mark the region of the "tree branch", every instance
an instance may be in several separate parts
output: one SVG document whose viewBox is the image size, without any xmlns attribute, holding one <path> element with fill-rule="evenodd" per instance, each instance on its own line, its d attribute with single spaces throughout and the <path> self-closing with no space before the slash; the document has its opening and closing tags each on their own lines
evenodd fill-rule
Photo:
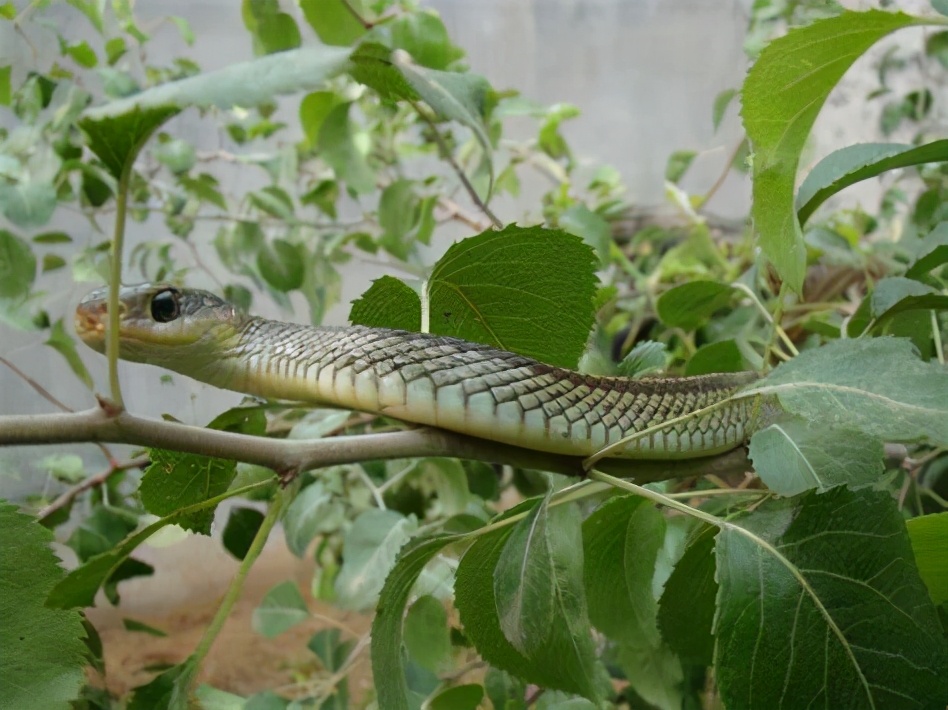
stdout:
<svg viewBox="0 0 948 710">
<path fill-rule="evenodd" d="M 160 448 L 257 464 L 275 470 L 285 482 L 302 471 L 368 460 L 425 457 L 448 457 L 475 460 L 577 476 L 583 475 L 582 458 L 535 451 L 432 428 L 419 428 L 396 432 L 341 436 L 314 440 L 275 439 L 208 429 L 172 422 L 148 419 L 104 406 L 74 413 L 0 416 L 0 446 L 48 444 L 74 442 L 108 442 Z M 745 449 L 741 448 L 719 456 L 675 461 L 660 461 L 609 459 L 598 462 L 597 467 L 612 474 L 632 478 L 641 483 L 711 474 L 724 475 L 746 471 L 749 467 Z"/>
</svg>

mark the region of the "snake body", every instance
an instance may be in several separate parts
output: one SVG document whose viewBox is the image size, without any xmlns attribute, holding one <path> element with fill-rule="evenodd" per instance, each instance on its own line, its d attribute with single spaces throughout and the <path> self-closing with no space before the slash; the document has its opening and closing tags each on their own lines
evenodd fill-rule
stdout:
<svg viewBox="0 0 948 710">
<path fill-rule="evenodd" d="M 612 452 L 612 456 L 651 459 L 693 458 L 723 452 L 743 444 L 766 415 L 759 396 L 733 397 L 737 391 L 757 378 L 753 373 L 733 373 L 680 378 L 629 378 L 586 375 L 484 345 L 447 337 L 368 327 L 313 327 L 247 316 L 211 293 L 156 284 L 121 289 L 120 355 L 125 359 L 158 365 L 219 387 L 261 396 L 355 409 L 539 451 L 586 457 L 632 434 L 649 430 Z M 106 293 L 102 289 L 87 296 L 76 310 L 77 331 L 87 344 L 104 352 Z"/>
</svg>

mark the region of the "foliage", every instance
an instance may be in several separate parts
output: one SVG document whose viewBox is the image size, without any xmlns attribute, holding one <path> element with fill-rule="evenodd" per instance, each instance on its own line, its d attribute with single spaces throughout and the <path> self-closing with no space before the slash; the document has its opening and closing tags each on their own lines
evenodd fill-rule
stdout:
<svg viewBox="0 0 948 710">
<path fill-rule="evenodd" d="M 932 89 L 948 67 L 944 18 L 873 10 L 856 14 L 823 2 L 755 2 L 745 48 L 756 59 L 739 94 L 746 135 L 725 170 L 750 168 L 754 228 L 726 233 L 704 209 L 714 190 L 691 196 L 680 185 L 696 154 L 682 149 L 671 156 L 663 178 L 681 219 L 629 233 L 622 228 L 629 209 L 617 170 L 602 165 L 586 180 L 560 129 L 580 112 L 570 105 L 539 106 L 472 73 L 436 13 L 406 0 L 301 0 L 297 15 L 273 2 L 244 2 L 241 13 L 257 58 L 208 73 L 183 56 L 164 67 L 148 64 L 149 38 L 126 3 L 69 2 L 96 32 L 94 41 L 71 42 L 37 7 L 0 6 L 0 22 L 34 27 L 56 39 L 61 54 L 47 66 L 0 66 L 0 104 L 12 119 L 0 132 L 0 211 L 10 225 L 0 231 L 0 318 L 6 327 L 34 331 L 90 389 L 93 380 L 37 279 L 38 271 L 81 282 L 209 282 L 243 309 L 306 305 L 305 319 L 319 325 L 339 298 L 345 265 L 359 258 L 385 258 L 409 278 L 382 277 L 351 305 L 351 322 L 466 338 L 592 374 L 638 377 L 662 370 L 687 375 L 776 367 L 741 393 L 767 420 L 748 444 L 754 469 L 683 481 L 670 461 L 665 482 L 643 487 L 593 469 L 579 482 L 541 471 L 440 457 L 362 461 L 306 471 L 285 488 L 262 466 L 163 448 L 89 476 L 75 453 L 41 460 L 65 497 L 49 505 L 48 490 L 0 511 L 6 555 L 0 573 L 5 604 L 3 682 L 39 692 L 17 706 L 146 707 L 317 707 L 450 708 L 501 707 L 799 707 L 800 699 L 833 707 L 943 707 L 948 696 L 945 500 L 948 495 L 948 381 L 942 336 L 948 321 L 948 142 L 933 127 L 946 95 Z M 169 525 L 208 536 L 221 501 L 242 500 L 230 513 L 221 540 L 241 568 L 194 653 L 120 699 L 103 692 L 101 649 L 75 609 L 94 605 L 99 589 L 114 604 L 122 581 L 154 571 L 133 555 L 142 542 Z M 247 699 L 194 681 L 253 564 L 279 519 L 290 551 L 318 562 L 310 594 L 343 610 L 375 611 L 371 636 L 372 692 L 356 698 L 346 677 L 369 641 L 324 628 L 308 640 L 315 663 L 291 669 L 298 682 Z M 911 70 L 897 43 L 878 62 L 880 134 L 912 130 L 908 141 L 843 144 L 802 176 L 797 173 L 820 109 L 847 69 L 884 36 L 927 25 L 919 86 L 899 96 L 893 86 Z M 391 419 L 256 402 L 220 414 L 207 428 L 246 437 L 311 440 L 391 429 Z M 273 587 L 252 617 L 255 632 L 272 639 L 311 618 L 307 595 L 289 580 Z M 519 224 L 504 224 L 492 211 L 498 195 L 517 196 L 526 172 L 538 168 L 555 183 Z M 196 110 L 226 136 L 228 149 L 208 153 L 186 140 L 181 118 Z M 846 187 L 882 180 L 884 196 L 873 213 L 845 206 Z M 79 559 L 67 575 L 57 570 L 44 526 L 55 529 Z M 48 228 L 58 209 L 87 218 L 90 238 Z M 123 234 L 130 219 L 171 233 L 124 249 Z M 234 168 L 255 172 L 259 184 L 232 195 L 227 177 Z M 512 121 L 532 120 L 535 135 L 519 142 L 507 137 Z M 739 92 L 730 89 L 712 107 L 715 128 Z M 450 227 L 472 234 L 437 254 Z M 200 42 L 182 18 L 170 18 L 186 43 Z M 110 406 L 123 401 L 114 375 Z M 83 689 L 84 664 L 98 677 Z"/>
</svg>

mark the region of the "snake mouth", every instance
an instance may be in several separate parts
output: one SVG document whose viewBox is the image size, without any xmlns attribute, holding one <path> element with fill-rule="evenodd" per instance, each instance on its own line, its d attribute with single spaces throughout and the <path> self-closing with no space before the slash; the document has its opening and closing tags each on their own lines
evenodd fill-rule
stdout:
<svg viewBox="0 0 948 710">
<path fill-rule="evenodd" d="M 74 325 L 76 333 L 84 342 L 93 347 L 104 343 L 106 329 L 108 308 L 105 302 L 96 300 L 92 302 L 79 304 L 74 314 Z M 126 310 L 124 305 L 120 304 L 120 315 L 124 314 Z"/>
</svg>

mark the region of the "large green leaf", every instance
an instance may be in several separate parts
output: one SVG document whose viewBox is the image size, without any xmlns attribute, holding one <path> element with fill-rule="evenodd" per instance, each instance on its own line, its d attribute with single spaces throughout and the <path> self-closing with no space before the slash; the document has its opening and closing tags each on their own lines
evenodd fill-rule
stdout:
<svg viewBox="0 0 948 710">
<path fill-rule="evenodd" d="M 490 345 L 565 367 L 575 367 L 584 350 L 594 318 L 593 301 L 596 284 L 593 251 L 577 237 L 564 232 L 537 227 L 523 228 L 512 225 L 500 231 L 491 230 L 454 244 L 436 264 L 427 283 L 430 317 L 427 331 L 436 335 L 447 335 Z M 410 287 L 388 276 L 378 281 L 353 304 L 351 316 L 353 322 L 371 326 L 421 330 L 420 300 Z"/>
<path fill-rule="evenodd" d="M 369 289 L 360 298 L 353 302 L 349 318 L 352 323 L 372 327 L 383 327 L 418 332 L 421 328 L 421 303 L 417 292 L 396 277 L 384 276 L 373 282 Z"/>
<path fill-rule="evenodd" d="M 746 390 L 747 394 L 775 395 L 784 409 L 817 425 L 830 424 L 835 427 L 860 431 L 883 440 L 912 442 L 927 439 L 935 445 L 948 446 L 948 370 L 937 362 L 926 363 L 918 358 L 909 340 L 885 337 L 834 341 L 822 347 L 806 351 L 784 364 Z"/>
<path fill-rule="evenodd" d="M 371 645 L 372 670 L 380 707 L 396 710 L 409 710 L 409 692 L 405 676 L 403 645 L 403 621 L 405 609 L 411 590 L 427 563 L 447 544 L 464 539 L 461 535 L 442 535 L 413 540 L 400 553 L 393 568 L 386 578 L 380 596 L 377 612 L 372 626 Z"/>
<path fill-rule="evenodd" d="M 44 603 L 52 588 L 65 577 L 50 546 L 54 536 L 33 518 L 17 511 L 15 506 L 3 502 L 0 506 L 0 537 L 5 543 L 0 559 L 0 706 L 25 710 L 66 710 L 78 696 L 85 677 L 85 633 L 79 612 L 47 608 Z"/>
<path fill-rule="evenodd" d="M 516 524 L 505 545 L 494 572 L 494 591 L 501 627 L 507 640 L 522 653 L 529 657 L 548 642 L 557 625 L 565 625 L 574 638 L 576 647 L 574 663 L 589 663 L 593 656 L 591 639 L 586 631 L 588 623 L 582 580 L 583 561 L 579 511 L 573 506 L 548 507 L 546 501 L 534 508 L 525 519 Z"/>
<path fill-rule="evenodd" d="M 798 208 L 797 217 L 803 225 L 817 208 L 830 197 L 850 185 L 876 176 L 889 170 L 934 162 L 948 161 L 948 139 L 916 146 L 897 144 L 858 144 L 845 147 L 832 153 L 822 160 L 810 171 L 798 190 L 796 201 Z"/>
<path fill-rule="evenodd" d="M 934 603 L 939 606 L 948 603 L 948 512 L 942 512 L 909 519 L 906 523 L 913 550 L 920 574 L 928 589 Z"/>
<path fill-rule="evenodd" d="M 417 521 L 414 516 L 406 517 L 395 511 L 370 509 L 358 516 L 344 536 L 343 563 L 335 583 L 335 587 L 340 606 L 348 609 L 363 610 L 375 605 L 386 578 L 393 567 L 399 551 L 417 528 Z"/>
<path fill-rule="evenodd" d="M 86 112 L 78 125 L 87 134 L 89 148 L 103 163 L 113 178 L 119 181 L 124 171 L 130 169 L 143 145 L 157 128 L 181 109 L 178 105 L 147 103 L 140 104 L 130 103 L 124 105 L 125 111 L 99 111 L 94 109 Z M 113 103 L 105 107 L 114 107 Z"/>
<path fill-rule="evenodd" d="M 511 225 L 500 231 L 489 231 L 454 244 L 436 264 L 428 282 L 430 332 L 488 344 L 559 366 L 575 367 L 584 350 L 593 321 L 593 298 L 596 286 L 594 254 L 578 237 L 557 230 Z"/>
<path fill-rule="evenodd" d="M 750 442 L 749 453 L 757 473 L 769 489 L 782 496 L 792 496 L 813 488 L 823 491 L 838 485 L 847 485 L 854 488 L 871 484 L 877 481 L 884 471 L 882 442 L 878 438 L 858 432 L 810 424 L 801 418 L 787 417 L 754 434 Z"/>
<path fill-rule="evenodd" d="M 808 705 L 836 708 L 942 708 L 948 696 L 948 657 L 935 610 L 917 570 L 902 516 L 888 492 L 837 488 L 829 492 L 767 502 L 753 512 L 726 525 L 717 540 L 718 600 L 716 666 L 716 676 L 723 701 L 728 707 L 795 708 Z"/>
<path fill-rule="evenodd" d="M 948 296 L 937 292 L 934 288 L 910 278 L 894 276 L 881 279 L 876 285 L 869 298 L 869 312 L 873 320 L 873 329 L 877 330 L 899 313 L 915 310 L 948 310 Z"/>
<path fill-rule="evenodd" d="M 752 213 L 764 253 L 790 287 L 799 293 L 802 289 L 806 258 L 806 251 L 795 211 L 794 190 L 798 163 L 809 132 L 826 98 L 852 63 L 881 38 L 897 29 L 925 22 L 901 13 L 889 13 L 875 10 L 863 13 L 848 12 L 792 30 L 766 47 L 748 74 L 742 90 L 742 113 L 748 136 L 753 146 L 753 202 Z"/>
<path fill-rule="evenodd" d="M 621 496 L 606 502 L 583 522 L 584 574 L 590 619 L 597 628 L 618 646 L 620 659 L 627 678 L 635 692 L 657 708 L 680 709 L 683 700 L 680 687 L 683 677 L 679 660 L 661 640 L 657 623 L 658 606 L 653 589 L 657 558 L 664 543 L 666 526 L 662 513 L 642 498 L 634 496 Z"/>
<path fill-rule="evenodd" d="M 236 461 L 158 449 L 151 449 L 152 463 L 144 473 L 139 488 L 142 503 L 147 511 L 157 516 L 167 516 L 178 512 L 184 508 L 200 504 L 222 495 L 230 486 L 236 473 Z M 207 428 L 261 436 L 266 429 L 266 418 L 259 408 L 236 408 L 227 411 L 215 418 Z M 206 507 L 192 514 L 181 517 L 177 522 L 183 527 L 201 534 L 209 535 L 215 512 L 214 507 Z"/>
<path fill-rule="evenodd" d="M 281 94 L 315 90 L 324 86 L 327 80 L 346 69 L 351 50 L 318 45 L 284 52 L 240 63 L 192 77 L 160 85 L 142 92 L 86 111 L 84 118 L 98 122 L 106 117 L 118 117 L 131 113 L 136 109 L 165 109 L 169 107 L 185 108 L 189 106 L 230 108 L 236 106 L 249 107 L 268 101 Z"/>
<path fill-rule="evenodd" d="M 559 618 L 552 628 L 547 643 L 537 647 L 534 654 L 528 657 L 516 649 L 505 636 L 500 623 L 498 603 L 495 593 L 495 570 L 513 531 L 513 526 L 507 526 L 479 537 L 465 553 L 458 568 L 455 586 L 455 602 L 466 634 L 482 657 L 492 665 L 527 681 L 544 687 L 585 694 L 595 692 L 585 663 L 576 665 L 578 647 L 573 644 L 586 642 L 573 639 L 564 620 Z M 527 511 L 538 504 L 536 500 L 530 500 L 508 511 L 504 517 Z"/>
<path fill-rule="evenodd" d="M 714 640 L 712 630 L 718 586 L 715 577 L 716 570 L 714 552 L 716 528 L 705 526 L 692 540 L 675 566 L 665 585 L 659 604 L 658 622 L 662 637 L 669 647 L 685 661 L 695 664 L 710 665 L 713 659 Z"/>
</svg>

